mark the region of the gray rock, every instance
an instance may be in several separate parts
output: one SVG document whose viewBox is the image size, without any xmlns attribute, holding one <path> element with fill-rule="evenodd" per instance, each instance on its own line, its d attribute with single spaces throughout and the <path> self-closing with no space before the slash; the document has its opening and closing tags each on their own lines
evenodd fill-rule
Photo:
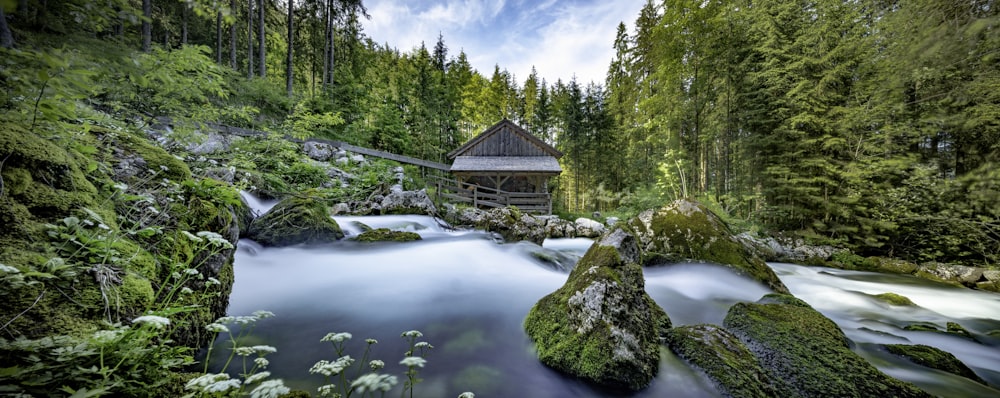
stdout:
<svg viewBox="0 0 1000 398">
<path fill-rule="evenodd" d="M 197 155 L 204 155 L 228 151 L 234 141 L 233 137 L 224 135 L 214 132 L 207 134 L 201 142 L 193 143 L 187 145 L 186 150 L 191 153 Z"/>
<path fill-rule="evenodd" d="M 607 217 L 605 221 L 605 224 L 609 227 L 613 227 L 621 220 L 617 217 Z"/>
<path fill-rule="evenodd" d="M 485 213 L 481 222 L 474 225 L 478 228 L 491 232 L 495 232 L 501 234 L 507 242 L 515 242 L 526 240 L 541 245 L 547 236 L 544 222 L 530 215 L 508 207 L 502 207 L 493 209 Z"/>
<path fill-rule="evenodd" d="M 604 225 L 594 220 L 585 218 L 579 218 L 574 221 L 575 226 L 576 236 L 579 237 L 595 238 L 604 233 L 606 229 Z"/>
<path fill-rule="evenodd" d="M 384 196 L 379 204 L 380 214 L 408 214 L 431 215 L 437 214 L 437 210 L 433 202 L 427 194 L 425 189 L 414 191 L 404 191 L 401 185 L 395 185 L 391 187 L 388 195 Z"/>
<path fill-rule="evenodd" d="M 642 269 L 637 263 L 628 261 L 639 251 L 635 238 L 624 230 L 616 229 L 600 239 L 578 263 L 563 286 L 540 300 L 530 311 L 524 323 L 525 330 L 535 344 L 541 362 L 562 372 L 605 386 L 635 390 L 645 388 L 653 379 L 658 371 L 660 338 L 670 327 L 669 316 L 645 293 Z"/>
<path fill-rule="evenodd" d="M 349 156 L 350 161 L 357 164 L 360 164 L 365 162 L 365 160 L 364 156 L 359 154 L 357 154 Z"/>
<path fill-rule="evenodd" d="M 984 270 L 982 276 L 986 279 L 991 282 L 1000 282 L 1000 270 Z"/>
<path fill-rule="evenodd" d="M 317 142 L 308 141 L 303 144 L 303 149 L 307 156 L 315 160 L 324 162 L 327 161 L 333 157 L 336 148 L 329 144 Z"/>
<path fill-rule="evenodd" d="M 982 278 L 984 271 L 982 268 L 952 264 L 936 263 L 926 263 L 920 265 L 920 269 L 926 272 L 946 281 L 952 281 L 960 283 L 967 286 L 973 287 Z"/>
<path fill-rule="evenodd" d="M 350 214 L 350 208 L 349 204 L 341 202 L 331 207 L 330 211 L 331 215 Z"/>
</svg>

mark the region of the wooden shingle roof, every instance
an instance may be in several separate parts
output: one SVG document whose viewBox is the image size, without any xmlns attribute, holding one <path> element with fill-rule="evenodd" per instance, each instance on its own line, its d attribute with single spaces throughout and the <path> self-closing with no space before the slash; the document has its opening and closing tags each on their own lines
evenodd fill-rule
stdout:
<svg viewBox="0 0 1000 398">
<path fill-rule="evenodd" d="M 457 156 L 452 165 L 450 171 L 454 173 L 480 173 L 489 172 L 506 173 L 527 174 L 531 173 L 552 175 L 561 173 L 561 168 L 555 157 L 549 156 Z"/>
<path fill-rule="evenodd" d="M 504 119 L 458 148 L 448 154 L 449 158 L 454 159 L 461 156 L 473 156 L 477 157 L 492 156 L 535 157 L 534 156 L 560 158 L 562 153 L 509 120 Z"/>
</svg>

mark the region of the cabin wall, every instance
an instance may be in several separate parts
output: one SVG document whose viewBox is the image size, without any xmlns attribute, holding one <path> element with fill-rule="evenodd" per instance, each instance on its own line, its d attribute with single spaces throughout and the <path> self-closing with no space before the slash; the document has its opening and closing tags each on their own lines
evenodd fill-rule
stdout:
<svg viewBox="0 0 1000 398">
<path fill-rule="evenodd" d="M 507 127 L 503 127 L 500 131 L 490 136 L 479 143 L 469 148 L 458 156 L 551 156 L 551 154 L 545 152 L 542 148 L 520 136 Z"/>
</svg>

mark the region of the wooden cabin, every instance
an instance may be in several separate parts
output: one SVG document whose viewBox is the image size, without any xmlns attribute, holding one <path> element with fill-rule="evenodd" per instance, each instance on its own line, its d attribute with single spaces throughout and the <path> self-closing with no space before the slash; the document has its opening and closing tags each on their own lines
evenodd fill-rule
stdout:
<svg viewBox="0 0 1000 398">
<path fill-rule="evenodd" d="M 453 161 L 450 170 L 462 188 L 459 193 L 479 207 L 495 207 L 513 205 L 529 212 L 551 214 L 551 196 L 548 191 L 548 182 L 551 177 L 559 175 L 562 170 L 558 161 L 562 153 L 505 118 L 447 155 Z"/>
</svg>

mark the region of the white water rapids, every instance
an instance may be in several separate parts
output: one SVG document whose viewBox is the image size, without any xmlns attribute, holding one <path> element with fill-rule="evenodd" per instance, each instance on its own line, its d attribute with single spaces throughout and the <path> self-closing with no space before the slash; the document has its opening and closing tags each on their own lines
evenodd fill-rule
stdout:
<svg viewBox="0 0 1000 398">
<path fill-rule="evenodd" d="M 376 339 L 371 358 L 384 360 L 386 367 L 382 372 L 397 375 L 402 383 L 405 368 L 398 364 L 406 348 L 401 332 L 416 329 L 424 333 L 422 340 L 433 344 L 414 396 L 429 397 L 454 397 L 466 390 L 482 397 L 592 397 L 619 396 L 612 392 L 599 390 L 541 365 L 522 327 L 523 318 L 538 299 L 562 286 L 569 274 L 531 254 L 542 249 L 532 244 L 499 244 L 487 233 L 476 231 L 448 231 L 432 218 L 420 216 L 379 216 L 371 217 L 334 217 L 349 236 L 359 233 L 362 225 L 418 232 L 424 241 L 367 243 L 346 240 L 314 247 L 262 248 L 248 240 L 240 241 L 235 263 L 236 280 L 231 297 L 230 315 L 245 315 L 257 310 L 270 310 L 278 316 L 258 323 L 248 344 L 269 344 L 279 350 L 268 356 L 272 377 L 282 378 L 288 386 L 314 392 L 326 379 L 307 371 L 317 360 L 338 358 L 330 344 L 319 340 L 329 332 L 352 332 L 348 353 L 359 359 L 368 337 Z M 984 337 L 987 331 L 1000 329 L 1000 296 L 935 284 L 914 278 L 779 264 L 771 265 L 793 293 L 835 321 L 857 345 L 856 350 L 889 375 L 914 383 L 939 396 L 999 396 L 1000 391 L 954 376 L 922 367 L 879 351 L 874 343 L 925 343 L 952 352 L 994 386 L 1000 386 L 1000 341 Z M 686 264 L 645 270 L 647 292 L 666 310 L 675 325 L 706 323 L 721 324 L 729 306 L 738 301 L 756 301 L 769 290 L 722 267 L 704 264 Z M 659 375 L 650 387 L 628 397 L 719 396 L 712 383 L 664 348 Z M 959 322 L 987 344 L 981 344 L 939 333 L 902 331 L 901 326 L 917 321 L 937 323 Z M 579 257 L 592 242 L 585 239 L 546 240 L 545 249 Z M 889 307 L 866 295 L 886 292 L 902 294 L 920 305 L 916 308 Z M 219 345 L 217 351 L 227 351 L 226 345 Z"/>
</svg>

